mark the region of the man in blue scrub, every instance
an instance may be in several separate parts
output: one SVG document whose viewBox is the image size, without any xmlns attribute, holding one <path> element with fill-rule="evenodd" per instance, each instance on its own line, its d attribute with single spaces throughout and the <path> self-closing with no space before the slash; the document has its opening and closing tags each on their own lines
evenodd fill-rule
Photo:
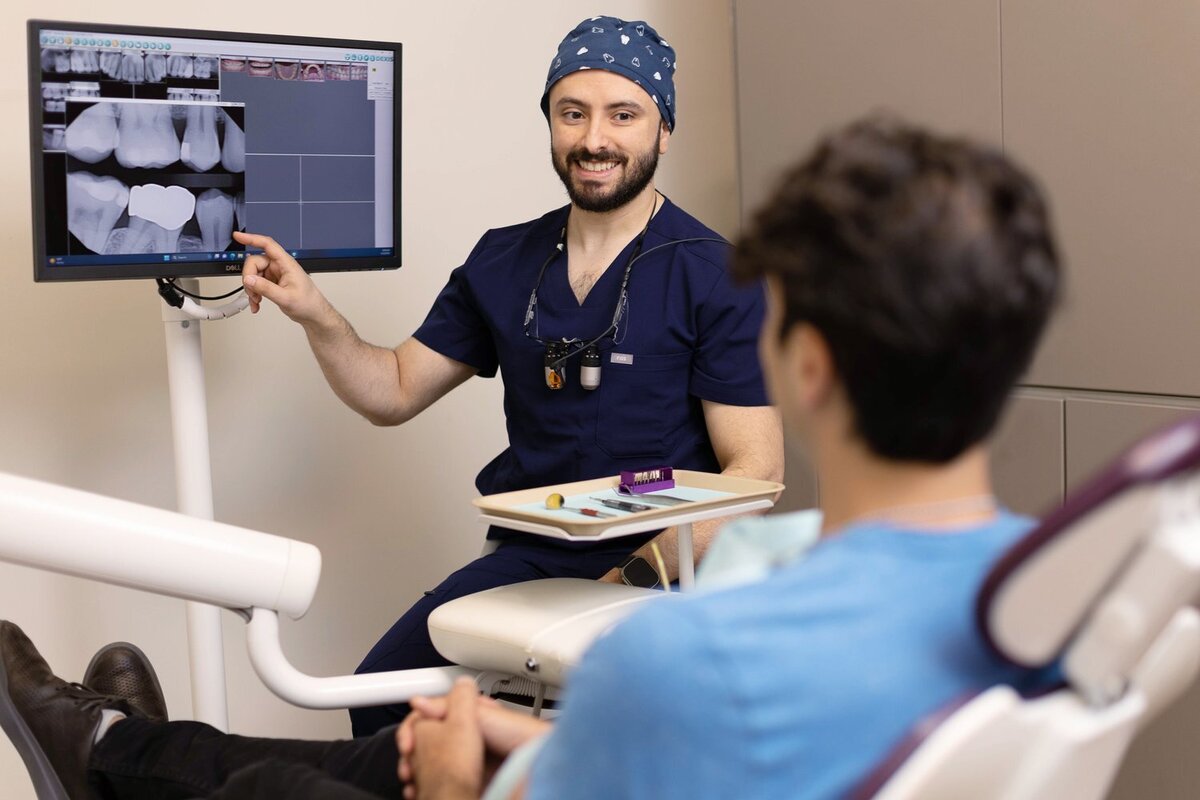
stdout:
<svg viewBox="0 0 1200 800">
<path fill-rule="evenodd" d="M 156 723 L 138 713 L 157 693 L 149 666 L 132 669 L 122 699 L 63 684 L 12 623 L 0 623 L 0 723 L 30 730 L 25 740 L 69 787 L 90 787 L 105 798 L 273 798 L 461 800 L 480 796 L 498 764 L 486 798 L 826 799 L 843 797 L 917 720 L 968 691 L 1036 678 L 996 662 L 974 629 L 973 602 L 988 568 L 1032 523 L 999 508 L 992 494 L 986 443 L 1010 389 L 1028 362 L 1058 294 L 1059 271 L 1045 206 L 1033 182 L 998 152 L 887 121 L 867 121 L 837 132 L 792 171 L 740 241 L 736 269 L 745 279 L 767 278 L 769 307 L 760 347 L 769 385 L 793 436 L 815 459 L 822 487 L 822 538 L 797 560 L 780 557 L 808 535 L 809 513 L 737 521 L 721 535 L 778 547 L 761 560 L 775 570 L 758 582 L 650 603 L 592 646 L 571 678 L 562 713 L 554 726 L 498 707 L 468 681 L 440 700 L 414 700 L 415 711 L 399 729 L 345 742 L 307 742 L 233 737 L 196 722 Z"/>
<path fill-rule="evenodd" d="M 656 190 L 654 178 L 659 156 L 666 153 L 676 123 L 675 51 L 647 23 L 595 16 L 566 35 L 550 65 L 541 105 L 549 123 L 553 165 L 571 201 L 539 219 L 487 232 L 450 279 L 414 336 L 393 350 L 366 343 L 326 300 L 300 266 L 270 238 L 238 233 L 239 241 L 265 251 L 246 259 L 244 281 L 254 312 L 266 297 L 301 325 L 330 386 L 345 403 L 377 425 L 402 425 L 473 375 L 503 377 L 509 446 L 478 473 L 476 486 L 483 495 L 605 476 L 659 465 L 776 480 L 783 476 L 782 434 L 778 415 L 767 401 L 753 343 L 763 320 L 762 292 L 756 285 L 735 288 L 727 272 L 730 246 Z M 572 544 L 493 527 L 488 534 L 500 547 L 456 572 L 418 601 L 379 641 L 357 669 L 361 673 L 445 665 L 428 637 L 427 616 L 443 602 L 500 585 L 547 577 L 580 577 L 619 581 L 629 560 L 648 557 L 653 533 L 592 544 Z M 407 705 L 351 711 L 356 737 L 404 719 Z M 675 531 L 667 529 L 655 538 L 671 571 L 677 568 Z M 702 556 L 718 522 L 695 524 L 697 557 Z M 599 386 L 585 386 L 580 364 L 599 365 Z"/>
</svg>

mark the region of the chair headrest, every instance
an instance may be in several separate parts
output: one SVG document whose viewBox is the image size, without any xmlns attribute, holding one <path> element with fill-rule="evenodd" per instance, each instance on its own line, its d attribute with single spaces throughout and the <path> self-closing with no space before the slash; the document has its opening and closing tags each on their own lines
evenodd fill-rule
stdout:
<svg viewBox="0 0 1200 800">
<path fill-rule="evenodd" d="M 976 599 L 976 622 L 985 642 L 998 656 L 1020 667 L 1039 668 L 1056 661 L 1115 577 L 1125 570 L 1132 554 L 1169 521 L 1173 492 L 1200 467 L 1200 415 L 1190 417 L 1139 441 L 1077 491 L 1015 545 L 991 569 Z M 1188 497 L 1196 497 L 1194 490 L 1188 489 Z"/>
</svg>

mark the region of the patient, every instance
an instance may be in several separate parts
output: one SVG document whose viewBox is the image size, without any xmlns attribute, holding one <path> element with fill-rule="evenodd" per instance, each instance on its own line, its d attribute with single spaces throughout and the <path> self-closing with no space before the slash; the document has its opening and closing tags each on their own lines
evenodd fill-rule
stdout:
<svg viewBox="0 0 1200 800">
<path fill-rule="evenodd" d="M 510 795 L 534 798 L 827 798 L 848 791 L 917 719 L 965 692 L 1001 682 L 1021 684 L 1034 678 L 993 660 L 976 634 L 971 611 L 984 572 L 1032 523 L 1001 508 L 992 494 L 986 443 L 1013 384 L 1028 364 L 1058 293 L 1059 269 L 1043 200 L 1033 182 L 998 151 L 876 118 L 837 131 L 785 177 L 738 243 L 735 269 L 743 280 L 766 279 L 770 308 L 759 346 L 774 401 L 820 476 L 823 537 L 809 552 L 756 583 L 648 606 L 595 644 L 571 679 L 560 719 L 552 726 L 502 710 L 460 683 L 447 698 L 417 701 L 406 723 L 367 739 L 330 743 L 251 739 L 225 735 L 199 723 L 150 721 L 137 708 L 155 704 L 152 671 L 143 662 L 117 698 L 67 686 L 53 677 L 28 640 L 8 622 L 0 630 L 3 701 L 49 759 L 73 797 L 361 797 L 478 798 L 498 764 L 509 758 L 500 782 L 529 765 Z M 785 531 L 796 519 L 780 516 L 737 522 L 743 531 Z"/>
</svg>

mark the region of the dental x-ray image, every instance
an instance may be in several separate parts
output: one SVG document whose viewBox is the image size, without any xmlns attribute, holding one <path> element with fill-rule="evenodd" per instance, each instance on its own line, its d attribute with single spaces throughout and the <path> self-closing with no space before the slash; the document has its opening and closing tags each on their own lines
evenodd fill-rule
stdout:
<svg viewBox="0 0 1200 800">
<path fill-rule="evenodd" d="M 64 151 L 65 147 L 65 126 L 61 125 L 43 125 L 43 151 L 48 152 L 57 152 Z"/>
<path fill-rule="evenodd" d="M 69 103 L 63 143 L 68 156 L 66 181 L 67 221 L 72 253 L 119 254 L 218 252 L 242 247 L 232 242 L 231 231 L 244 229 L 245 159 L 244 107 L 217 104 L 121 101 L 73 102 Z"/>
</svg>

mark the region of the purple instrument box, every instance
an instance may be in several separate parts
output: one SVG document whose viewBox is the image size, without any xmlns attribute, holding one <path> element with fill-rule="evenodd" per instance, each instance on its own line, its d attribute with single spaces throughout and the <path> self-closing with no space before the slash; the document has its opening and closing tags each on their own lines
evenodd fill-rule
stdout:
<svg viewBox="0 0 1200 800">
<path fill-rule="evenodd" d="M 636 493 L 647 493 L 665 489 L 674 488 L 673 469 L 669 467 L 658 467 L 645 470 L 631 471 L 623 470 L 620 474 L 620 488 L 623 492 Z"/>
</svg>

